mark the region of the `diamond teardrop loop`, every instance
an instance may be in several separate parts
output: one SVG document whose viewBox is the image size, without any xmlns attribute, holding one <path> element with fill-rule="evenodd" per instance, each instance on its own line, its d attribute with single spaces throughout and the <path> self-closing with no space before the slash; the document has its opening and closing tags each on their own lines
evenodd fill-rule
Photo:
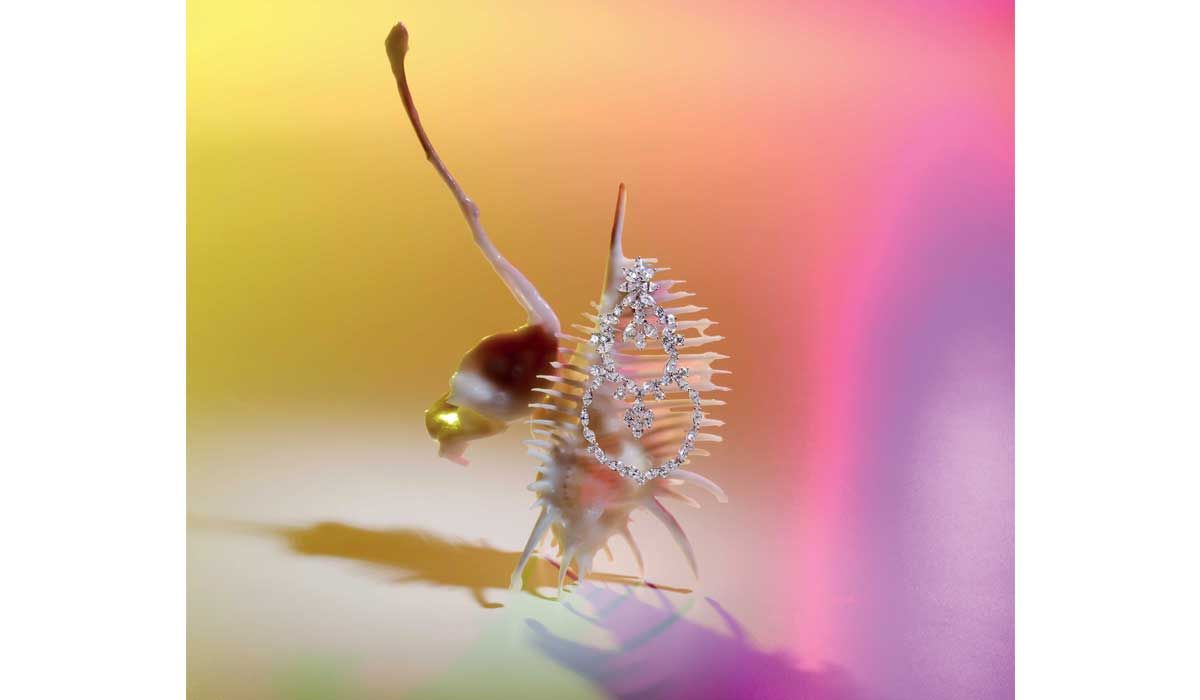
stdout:
<svg viewBox="0 0 1200 700">
<path fill-rule="evenodd" d="M 687 368 L 679 366 L 679 348 L 685 341 L 677 332 L 676 319 L 655 302 L 652 294 L 659 286 L 651 280 L 657 271 L 638 257 L 632 266 L 623 270 L 624 280 L 617 289 L 625 295 L 610 309 L 601 311 L 595 332 L 588 338 L 599 359 L 588 368 L 590 380 L 579 417 L 581 432 L 588 445 L 586 451 L 601 464 L 639 483 L 665 476 L 687 461 L 703 419 L 700 394 L 687 383 Z M 593 392 L 607 381 L 617 385 L 612 394 L 617 401 L 631 396 L 634 402 L 624 411 L 623 421 L 634 437 L 639 440 L 651 431 L 654 421 L 653 411 L 645 405 L 646 396 L 663 401 L 666 388 L 672 385 L 687 393 L 692 404 L 692 424 L 675 455 L 660 465 L 641 469 L 605 455 L 591 427 L 587 406 L 591 403 Z M 632 343 L 639 350 L 644 349 L 648 341 L 658 340 L 666 354 L 662 375 L 640 384 L 619 373 L 613 353 L 619 334 L 624 342 Z M 622 312 L 629 308 L 633 317 L 620 329 Z"/>
</svg>

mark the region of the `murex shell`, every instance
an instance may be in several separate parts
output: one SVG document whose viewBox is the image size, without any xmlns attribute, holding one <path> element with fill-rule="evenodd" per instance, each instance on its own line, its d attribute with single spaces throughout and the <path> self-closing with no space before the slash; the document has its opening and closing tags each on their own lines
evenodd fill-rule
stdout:
<svg viewBox="0 0 1200 700">
<path fill-rule="evenodd" d="M 564 332 L 556 314 L 530 281 L 501 255 L 483 229 L 478 209 L 443 164 L 424 131 L 407 84 L 403 61 L 408 48 L 408 31 L 398 23 L 384 42 L 405 109 L 429 161 L 447 184 L 463 212 L 479 249 L 529 316 L 522 328 L 486 337 L 464 355 L 446 393 L 425 412 L 427 430 L 439 444 L 439 455 L 464 465 L 467 442 L 504 431 L 510 423 L 523 419 L 532 427 L 527 452 L 538 461 L 537 478 L 528 488 L 535 494 L 539 514 L 511 579 L 513 589 L 521 588 L 523 568 L 545 537 L 551 534 L 559 550 L 559 591 L 571 566 L 581 578 L 591 573 L 595 556 L 617 535 L 627 542 L 644 577 L 643 557 L 628 528 L 633 511 L 645 509 L 664 524 L 696 573 L 695 557 L 688 537 L 662 502 L 668 498 L 699 507 L 696 501 L 676 489 L 686 483 L 701 487 L 724 503 L 725 495 L 715 483 L 685 468 L 676 468 L 666 477 L 639 482 L 616 473 L 590 455 L 580 427 L 581 398 L 589 380 L 588 368 L 599 358 L 588 340 L 599 330 L 599 313 L 612 309 L 621 299 L 625 271 L 635 263 L 624 256 L 622 239 L 626 200 L 624 184 L 619 189 L 601 297 L 579 322 Z M 713 367 L 714 362 L 727 357 L 710 349 L 722 337 L 706 333 L 715 322 L 697 316 L 705 308 L 681 301 L 694 295 L 680 289 L 680 280 L 658 279 L 652 293 L 654 302 L 675 317 L 676 330 L 684 339 L 677 366 L 686 368 L 689 387 L 700 392 L 699 432 L 693 432 L 693 401 L 676 387 L 661 400 L 646 402 L 655 415 L 650 428 L 636 439 L 622 421 L 629 407 L 609 391 L 596 391 L 588 409 L 591 428 L 602 451 L 624 463 L 650 467 L 672 459 L 684 441 L 719 442 L 721 437 L 706 431 L 721 425 L 707 410 L 725 403 L 710 394 L 726 389 L 713 383 L 714 375 L 728 373 Z M 624 376 L 640 381 L 659 375 L 667 355 L 637 348 L 623 337 L 612 350 Z M 709 455 L 698 443 L 687 454 L 687 459 Z"/>
</svg>

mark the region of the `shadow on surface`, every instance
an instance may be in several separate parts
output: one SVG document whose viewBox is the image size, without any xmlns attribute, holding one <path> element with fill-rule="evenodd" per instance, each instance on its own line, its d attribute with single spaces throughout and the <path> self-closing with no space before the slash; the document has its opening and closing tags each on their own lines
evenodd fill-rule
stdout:
<svg viewBox="0 0 1200 700">
<path fill-rule="evenodd" d="M 465 588 L 481 606 L 487 608 L 503 608 L 503 603 L 487 601 L 485 594 L 488 589 L 504 591 L 521 553 L 500 551 L 485 544 L 453 540 L 419 529 L 374 530 L 333 522 L 323 522 L 303 527 L 280 526 L 189 516 L 189 526 L 204 529 L 277 537 L 283 540 L 293 552 L 304 555 L 348 559 L 399 570 L 398 583 L 415 582 Z M 538 592 L 539 588 L 555 588 L 557 584 L 557 564 L 547 559 L 536 557 L 531 559 L 525 571 L 523 590 L 542 599 L 546 597 Z M 598 573 L 591 575 L 591 580 L 635 586 L 647 585 L 635 577 L 615 574 Z M 664 590 L 687 593 L 689 589 L 658 586 Z M 574 579 L 574 572 L 568 572 L 569 578 Z"/>
<path fill-rule="evenodd" d="M 713 599 L 685 596 L 678 606 L 663 592 L 690 593 L 687 589 L 671 589 L 617 574 L 596 574 L 580 585 L 559 606 L 591 630 L 598 630 L 607 641 L 602 647 L 581 643 L 547 627 L 557 616 L 524 617 L 529 608 L 514 610 L 495 620 L 498 631 L 515 622 L 527 631 L 525 648 L 575 674 L 608 696 L 625 700 L 731 698 L 834 700 L 865 700 L 847 673 L 837 667 L 804 670 L 785 654 L 756 649 L 736 619 Z M 465 588 L 482 608 L 504 607 L 484 597 L 489 589 L 503 590 L 520 553 L 501 551 L 485 545 L 450 539 L 418 529 L 373 530 L 327 521 L 300 528 L 189 516 L 189 528 L 276 538 L 297 554 L 358 561 L 396 573 L 396 581 Z M 509 658 L 513 667 L 510 635 L 498 633 L 497 640 L 481 642 L 479 654 L 468 653 L 446 678 L 437 679 L 411 697 L 460 697 L 463 684 L 476 690 L 481 683 L 504 695 L 505 683 L 496 677 L 495 658 Z M 523 590 L 541 599 L 539 588 L 556 588 L 557 566 L 549 560 L 534 558 L 527 568 Z M 725 630 L 712 629 L 691 619 L 690 613 L 707 606 L 724 622 Z M 521 695 L 532 700 L 538 694 L 521 684 Z M 639 598 L 654 597 L 654 604 Z"/>
<path fill-rule="evenodd" d="M 712 598 L 689 598 L 678 608 L 660 591 L 655 590 L 659 605 L 646 604 L 628 588 L 599 586 L 590 582 L 583 583 L 571 600 L 585 599 L 592 613 L 586 615 L 569 602 L 570 610 L 607 633 L 612 645 L 601 649 L 554 635 L 541 621 L 530 618 L 525 621 L 532 634 L 531 645 L 559 664 L 590 680 L 609 696 L 626 700 L 645 699 L 755 698 L 764 699 L 803 698 L 807 700 L 864 700 L 847 672 L 832 666 L 817 670 L 802 670 L 785 653 L 767 653 L 756 648 L 748 639 L 740 624 Z M 729 632 L 717 631 L 688 620 L 686 615 L 695 604 L 710 606 L 724 622 Z"/>
</svg>

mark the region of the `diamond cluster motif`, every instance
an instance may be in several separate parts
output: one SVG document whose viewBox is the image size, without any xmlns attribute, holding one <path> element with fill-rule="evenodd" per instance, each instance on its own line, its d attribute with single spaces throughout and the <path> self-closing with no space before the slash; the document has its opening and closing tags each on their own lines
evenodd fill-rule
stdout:
<svg viewBox="0 0 1200 700">
<path fill-rule="evenodd" d="M 638 257 L 632 267 L 623 269 L 624 279 L 617 289 L 625 295 L 612 309 L 600 314 L 597 331 L 588 339 L 600 358 L 588 368 L 589 379 L 583 392 L 580 420 L 582 434 L 588 444 L 586 451 L 603 465 L 640 483 L 667 475 L 686 461 L 694 445 L 703 416 L 699 391 L 688 385 L 688 368 L 679 366 L 679 348 L 685 340 L 677 331 L 676 318 L 654 302 L 653 293 L 659 286 L 651 280 L 657 271 Z M 687 393 L 692 404 L 691 425 L 674 457 L 655 467 L 640 469 L 604 454 L 590 425 L 589 410 L 595 394 L 606 382 L 613 384 L 612 397 L 618 401 L 632 399 L 632 405 L 624 411 L 623 421 L 635 438 L 640 439 L 652 429 L 654 412 L 644 404 L 648 397 L 665 400 L 667 388 L 673 385 Z M 620 374 L 613 355 L 622 315 L 625 310 L 631 311 L 631 317 L 619 334 L 622 341 L 633 344 L 639 350 L 645 349 L 647 342 L 657 338 L 667 356 L 662 375 L 640 383 Z"/>
</svg>

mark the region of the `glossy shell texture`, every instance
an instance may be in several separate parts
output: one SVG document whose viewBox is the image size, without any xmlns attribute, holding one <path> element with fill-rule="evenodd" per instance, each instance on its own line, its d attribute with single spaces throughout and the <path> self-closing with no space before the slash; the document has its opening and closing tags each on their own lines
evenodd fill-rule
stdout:
<svg viewBox="0 0 1200 700">
<path fill-rule="evenodd" d="M 587 452 L 578 421 L 582 395 L 589 377 L 586 369 L 596 358 L 587 340 L 597 327 L 599 311 L 611 309 L 621 271 L 634 263 L 623 255 L 622 244 L 625 192 L 621 187 L 603 295 L 569 332 L 560 333 L 561 343 L 552 371 L 542 376 L 543 384 L 533 389 L 540 396 L 531 405 L 529 454 L 539 461 L 536 479 L 530 486 L 541 510 L 511 584 L 518 587 L 522 568 L 531 551 L 549 531 L 553 535 L 560 557 L 560 589 L 569 565 L 583 578 L 593 570 L 595 556 L 616 536 L 625 540 L 645 573 L 642 556 L 628 529 L 631 515 L 641 508 L 663 522 L 695 572 L 698 566 L 689 539 L 663 502 L 672 499 L 696 506 L 697 502 L 678 489 L 687 482 L 711 492 L 721 502 L 726 497 L 717 485 L 691 470 L 691 459 L 710 455 L 703 445 L 721 441 L 713 430 L 724 423 L 707 415 L 708 410 L 725 403 L 712 395 L 725 390 L 713 378 L 726 372 L 713 366 L 716 361 L 727 358 L 712 348 L 723 338 L 707 333 L 715 322 L 699 316 L 705 309 L 690 302 L 692 294 L 682 290 L 680 280 L 661 280 L 654 300 L 676 316 L 678 328 L 686 340 L 679 364 L 687 369 L 691 386 L 701 392 L 705 415 L 688 463 L 664 479 L 651 480 L 641 485 L 608 469 Z M 637 440 L 622 422 L 627 405 L 607 392 L 597 392 L 589 409 L 591 424 L 602 447 L 630 464 L 658 464 L 674 456 L 691 425 L 692 402 L 678 389 L 653 405 L 656 416 L 652 429 Z M 665 356 L 659 351 L 637 351 L 632 343 L 620 342 L 616 350 L 624 375 L 642 379 L 659 374 Z"/>
<path fill-rule="evenodd" d="M 559 592 L 571 567 L 581 579 L 593 571 L 595 555 L 617 537 L 628 543 L 644 577 L 643 557 L 629 530 L 630 515 L 641 508 L 664 524 L 696 573 L 697 565 L 691 543 L 663 501 L 674 500 L 696 506 L 696 501 L 678 489 L 687 483 L 708 491 L 723 503 L 725 495 L 717 485 L 691 470 L 693 459 L 708 456 L 705 444 L 721 441 L 712 430 L 723 424 L 707 412 L 725 403 L 712 395 L 723 390 L 713 379 L 726 371 L 714 368 L 714 362 L 727 358 L 712 348 L 722 337 L 707 333 L 715 322 L 699 316 L 706 309 L 691 303 L 679 280 L 659 279 L 653 300 L 675 316 L 678 332 L 686 339 L 677 364 L 687 368 L 690 387 L 700 392 L 701 417 L 687 461 L 668 476 L 640 484 L 609 469 L 587 452 L 578 417 L 588 368 L 597 358 L 587 339 L 596 331 L 599 311 L 614 308 L 624 270 L 635 262 L 624 257 L 622 242 L 626 196 L 624 185 L 620 186 L 600 299 L 565 333 L 557 316 L 532 283 L 499 253 L 483 228 L 477 208 L 440 159 L 421 124 L 405 74 L 404 61 L 409 45 L 407 29 L 398 23 L 384 42 L 404 107 L 428 160 L 446 183 L 464 215 L 478 248 L 528 315 L 528 322 L 520 328 L 486 337 L 465 354 L 451 380 L 449 390 L 425 412 L 427 432 L 439 443 L 439 455 L 464 465 L 467 442 L 504 431 L 510 423 L 524 419 L 530 424 L 529 454 L 537 460 L 535 480 L 530 484 L 539 513 L 509 584 L 520 589 L 523 570 L 540 542 L 551 536 L 559 549 Z M 655 413 L 652 428 L 636 439 L 622 422 L 626 406 L 606 392 L 597 392 L 589 409 L 592 428 L 603 451 L 629 464 L 660 464 L 674 456 L 693 425 L 693 404 L 687 394 L 676 390 L 647 406 Z M 614 350 L 625 375 L 636 380 L 660 374 L 666 355 L 622 342 Z"/>
</svg>

